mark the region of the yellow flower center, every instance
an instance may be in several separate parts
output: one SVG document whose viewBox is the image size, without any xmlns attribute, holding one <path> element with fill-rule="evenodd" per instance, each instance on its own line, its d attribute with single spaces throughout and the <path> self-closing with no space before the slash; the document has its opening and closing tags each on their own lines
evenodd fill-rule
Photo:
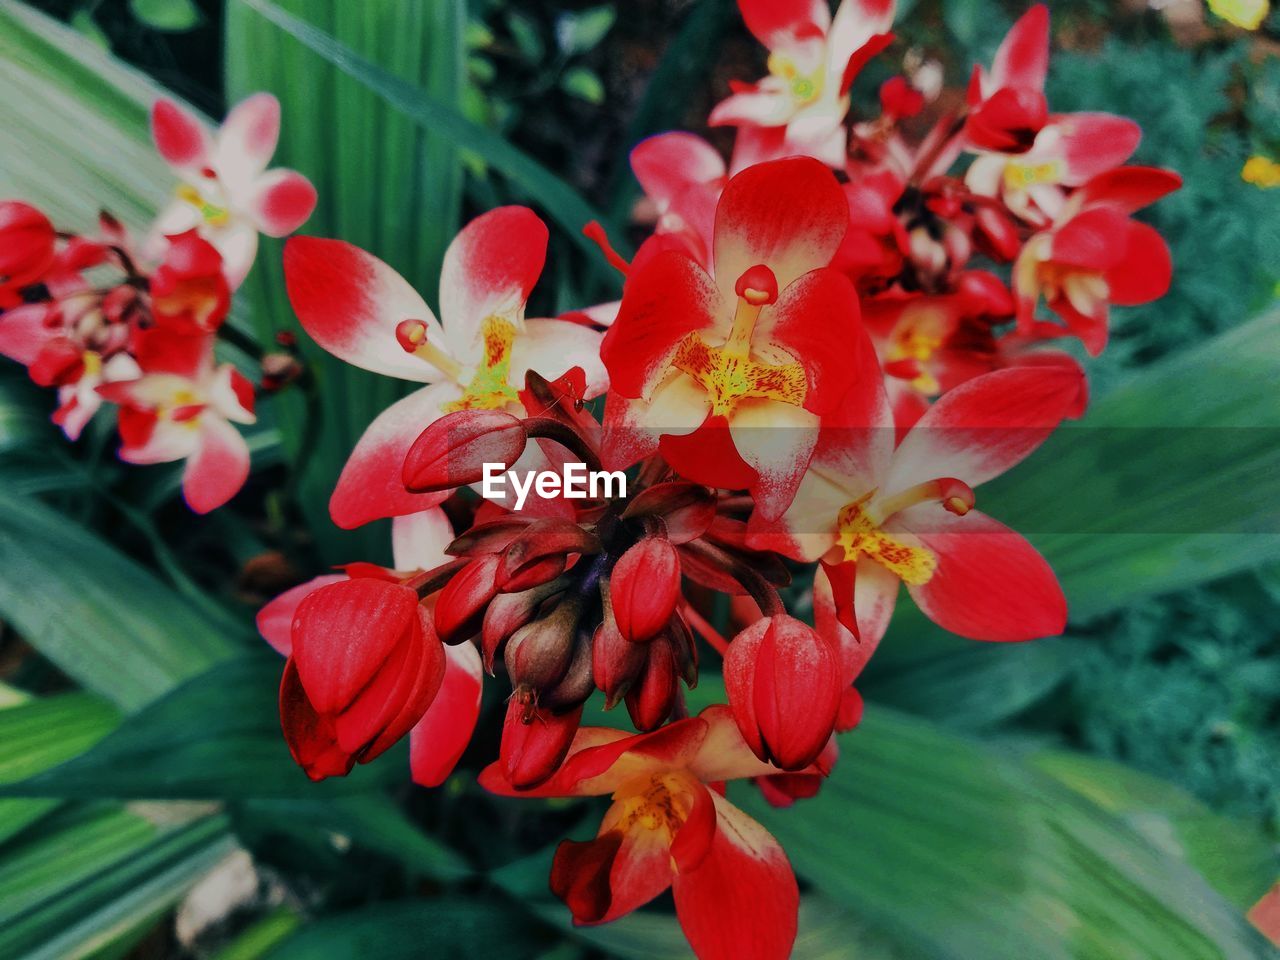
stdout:
<svg viewBox="0 0 1280 960">
<path fill-rule="evenodd" d="M 783 80 L 789 85 L 790 93 L 799 106 L 803 106 L 813 102 L 819 98 L 823 89 L 823 71 L 821 67 L 809 73 L 802 73 L 793 59 L 778 53 L 772 53 L 768 59 L 768 69 L 771 74 Z"/>
<path fill-rule="evenodd" d="M 177 195 L 180 199 L 194 207 L 199 213 L 206 224 L 217 227 L 226 225 L 230 218 L 229 211 L 225 208 L 213 203 L 205 198 L 197 189 L 184 183 L 177 190 Z"/>
<path fill-rule="evenodd" d="M 873 560 L 900 578 L 903 582 L 914 585 L 926 583 L 932 577 L 938 563 L 934 554 L 926 548 L 908 544 L 883 531 L 867 511 L 867 504 L 874 495 L 874 491 L 842 508 L 839 513 L 837 545 L 843 550 L 846 561 L 856 563 L 862 556 Z"/>
<path fill-rule="evenodd" d="M 1007 190 L 1024 190 L 1034 185 L 1059 183 L 1064 172 L 1062 161 L 1052 160 L 1039 163 L 1026 163 L 1011 160 L 1006 164 L 1004 172 L 1004 182 Z"/>
<path fill-rule="evenodd" d="M 905 315 L 892 333 L 885 358 L 887 364 L 914 361 L 920 365 L 929 361 L 945 340 L 945 318 L 939 310 L 916 310 Z M 919 373 L 909 381 L 912 387 L 921 393 L 933 395 L 939 392 L 940 384 L 931 372 L 921 367 Z"/>
<path fill-rule="evenodd" d="M 518 401 L 518 392 L 509 383 L 511 354 L 516 331 L 512 322 L 497 316 L 489 316 L 482 323 L 483 352 L 480 362 L 460 398 L 443 406 L 444 412 L 475 409 L 498 409 Z M 455 370 L 458 366 L 450 361 Z"/>
<path fill-rule="evenodd" d="M 82 354 L 83 375 L 91 378 L 99 376 L 103 367 L 103 361 L 101 356 L 97 351 L 87 350 Z"/>
</svg>

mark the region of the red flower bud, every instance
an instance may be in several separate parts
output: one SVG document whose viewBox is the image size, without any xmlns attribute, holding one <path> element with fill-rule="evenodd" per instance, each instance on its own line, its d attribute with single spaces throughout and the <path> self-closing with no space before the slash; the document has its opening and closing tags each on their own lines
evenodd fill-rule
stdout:
<svg viewBox="0 0 1280 960">
<path fill-rule="evenodd" d="M 502 464 L 505 468 L 515 462 L 523 452 L 527 439 L 521 420 L 499 410 L 459 410 L 441 417 L 424 430 L 411 447 L 404 462 L 402 480 L 408 490 L 415 493 L 441 491 L 478 482 L 483 478 L 485 464 Z"/>
<path fill-rule="evenodd" d="M 1002 211 L 983 205 L 975 214 L 975 239 L 980 250 L 998 261 L 1005 262 L 1013 260 L 1019 252 L 1021 245 L 1016 226 L 1011 217 Z"/>
<path fill-rule="evenodd" d="M 681 565 L 676 550 L 666 538 L 647 537 L 628 549 L 614 566 L 610 579 L 610 591 L 614 617 L 620 632 L 631 641 L 640 642 L 650 639 L 665 628 L 673 615 L 680 592 Z"/>
<path fill-rule="evenodd" d="M 705 486 L 683 481 L 676 481 L 651 485 L 631 499 L 622 515 L 623 519 L 655 516 L 663 520 L 667 538 L 672 544 L 683 544 L 702 536 L 716 518 L 717 506 L 715 494 Z"/>
<path fill-rule="evenodd" d="M 626 693 L 645 666 L 647 659 L 647 646 L 633 643 L 624 638 L 610 617 L 597 626 L 592 642 L 592 668 L 595 685 L 606 695 L 606 709 L 613 707 Z"/>
<path fill-rule="evenodd" d="M 493 676 L 493 662 L 500 648 L 516 630 L 528 623 L 536 616 L 543 602 L 564 587 L 563 581 L 554 581 L 517 593 L 501 593 L 495 596 L 485 611 L 482 624 L 482 637 L 481 652 L 485 670 Z"/>
<path fill-rule="evenodd" d="M 485 609 L 497 593 L 496 576 L 500 560 L 500 556 L 487 556 L 468 563 L 445 586 L 437 597 L 434 613 L 435 629 L 443 642 L 452 644 L 462 642 L 474 636 L 481 628 Z"/>
<path fill-rule="evenodd" d="M 445 669 L 444 651 L 419 606 L 416 592 L 399 584 L 371 578 L 341 581 L 319 588 L 302 600 L 295 613 L 291 631 L 292 651 L 280 689 L 281 723 L 294 758 L 314 780 L 347 773 L 355 761 L 369 762 L 406 734 L 427 710 L 441 685 Z"/>
<path fill-rule="evenodd" d="M 493 520 L 478 522 L 457 536 L 448 546 L 445 551 L 449 556 L 470 557 L 500 553 L 533 522 L 533 518 L 514 515 L 506 515 Z"/>
<path fill-rule="evenodd" d="M 823 750 L 835 725 L 843 691 L 838 656 L 831 646 L 809 626 L 783 613 L 756 621 L 734 639 L 724 660 L 725 684 L 734 716 L 745 740 L 757 756 L 786 770 L 800 770 L 813 762 Z"/>
<path fill-rule="evenodd" d="M 883 113 L 891 117 L 910 118 L 919 113 L 925 102 L 924 94 L 910 85 L 903 76 L 894 76 L 884 82 L 879 89 L 879 97 Z"/>
<path fill-rule="evenodd" d="M 563 679 L 573 656 L 578 622 L 581 612 L 581 603 L 574 597 L 562 601 L 547 615 L 518 629 L 508 640 L 504 656 L 504 661 L 513 686 L 539 692 L 550 689 Z"/>
<path fill-rule="evenodd" d="M 569 555 L 596 552 L 601 548 L 596 536 L 575 523 L 563 519 L 545 518 L 528 525 L 508 546 L 504 552 L 497 580 L 501 592 L 518 592 L 552 580 L 565 571 Z"/>
<path fill-rule="evenodd" d="M 677 666 L 670 639 L 664 634 L 653 638 L 647 645 L 645 664 L 636 681 L 625 694 L 625 702 L 634 726 L 642 732 L 652 731 L 662 725 L 671 714 L 678 692 Z"/>
<path fill-rule="evenodd" d="M 15 201 L 0 202 L 0 285 L 23 286 L 37 281 L 52 264 L 55 256 L 55 228 L 45 215 L 30 205 Z"/>
<path fill-rule="evenodd" d="M 508 704 L 498 756 L 510 782 L 516 789 L 530 789 L 548 780 L 560 766 L 568 752 L 580 724 L 582 706 L 559 716 L 549 710 L 540 709 L 518 696 L 513 696 Z"/>
</svg>

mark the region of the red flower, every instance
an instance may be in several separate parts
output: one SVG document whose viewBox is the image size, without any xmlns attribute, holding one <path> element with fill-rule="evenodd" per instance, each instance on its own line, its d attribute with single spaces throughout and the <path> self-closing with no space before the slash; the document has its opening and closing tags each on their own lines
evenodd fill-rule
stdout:
<svg viewBox="0 0 1280 960">
<path fill-rule="evenodd" d="M 369 762 L 406 734 L 422 718 L 440 688 L 446 670 L 445 652 L 418 600 L 417 592 L 404 584 L 364 576 L 326 585 L 306 595 L 296 610 L 291 631 L 292 651 L 281 682 L 280 707 L 282 724 L 292 755 L 313 780 L 348 773 L 355 761 Z"/>
<path fill-rule="evenodd" d="M 1020 328 L 1028 332 L 1034 325 L 1034 310 L 1041 296 L 1093 356 L 1102 352 L 1108 340 L 1109 305 L 1137 305 L 1157 299 L 1169 289 L 1173 267 L 1168 245 L 1155 229 L 1131 218 L 1132 213 L 1180 187 L 1181 179 L 1170 171 L 1139 167 L 1121 167 L 1096 176 L 1077 190 L 1070 198 L 1052 226 L 1028 239 L 1014 265 L 1013 278 Z"/>
<path fill-rule="evenodd" d="M 789 862 L 774 837 L 710 786 L 724 780 L 778 774 L 779 770 L 757 759 L 743 741 L 726 707 L 716 706 L 651 733 L 632 736 L 607 728 L 580 729 L 562 766 L 545 783 L 531 790 L 521 790 L 509 780 L 504 763 L 491 764 L 480 776 L 481 785 L 497 794 L 547 797 L 612 795 L 613 802 L 594 841 L 560 843 L 552 869 L 551 888 L 572 911 L 576 924 L 596 924 L 622 917 L 671 887 L 680 924 L 698 957 L 743 960 L 780 960 L 788 956 L 795 936 L 799 892 Z"/>
<path fill-rule="evenodd" d="M 230 288 L 223 272 L 223 259 L 217 250 L 193 230 L 170 238 L 164 262 L 155 272 L 151 279 L 152 308 L 157 325 L 175 333 L 189 336 L 215 332 L 224 320 L 230 308 Z"/>
<path fill-rule="evenodd" d="M 718 487 L 752 487 L 762 510 L 776 516 L 791 499 L 816 442 L 819 417 L 836 406 L 852 381 L 848 356 L 862 345 L 856 294 L 845 276 L 828 268 L 848 225 L 848 205 L 834 176 L 816 161 L 799 157 L 752 167 L 730 180 L 717 209 L 712 278 L 695 260 L 676 250 L 663 251 L 635 269 L 628 279 L 618 317 L 605 336 L 601 353 L 613 384 L 606 417 L 606 460 L 622 467 L 657 450 L 683 476 Z"/>
<path fill-rule="evenodd" d="M 998 49 L 989 74 L 979 66 L 975 67 L 968 93 L 970 110 L 965 129 L 971 144 L 981 149 L 1020 152 L 1027 149 L 1048 120 L 1048 111 L 1043 89 L 1048 67 L 1049 45 L 1049 14 L 1046 6 L 1038 3 L 1025 13 L 1014 25 Z"/>
<path fill-rule="evenodd" d="M 827 425 L 813 467 L 789 511 L 775 524 L 753 515 L 750 542 L 808 561 L 822 559 L 822 570 L 815 580 L 815 604 L 820 630 L 840 641 L 846 682 L 852 681 L 885 632 L 902 581 L 923 613 L 947 630 L 975 639 L 998 641 L 1026 640 L 1060 633 L 1065 625 L 1066 602 L 1050 567 L 1024 538 L 974 509 L 973 488 L 1009 469 L 1036 449 L 1077 405 L 1083 378 L 1079 370 L 1064 366 L 1028 366 L 990 372 L 953 389 L 936 402 L 895 449 L 892 417 L 883 388 L 874 389 L 859 410 L 852 403 Z"/>
</svg>

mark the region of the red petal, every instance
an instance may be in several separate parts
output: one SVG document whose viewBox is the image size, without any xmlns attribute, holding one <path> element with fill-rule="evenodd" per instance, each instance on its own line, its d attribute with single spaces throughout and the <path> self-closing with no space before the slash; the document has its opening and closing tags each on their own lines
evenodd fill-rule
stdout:
<svg viewBox="0 0 1280 960">
<path fill-rule="evenodd" d="M 1020 641 L 1060 635 L 1066 625 L 1067 603 L 1054 573 L 1042 556 L 1021 536 L 976 510 L 960 518 L 937 508 L 923 523 L 905 514 L 902 521 L 938 556 L 938 568 L 926 584 L 907 587 L 923 613 L 944 629 L 972 639 L 991 641 Z"/>
<path fill-rule="evenodd" d="M 279 694 L 279 705 L 282 730 L 294 760 L 300 765 L 312 780 L 321 780 L 330 776 L 345 776 L 354 765 L 354 758 L 337 746 L 335 733 L 331 722 L 317 713 L 311 704 L 299 680 L 295 662 L 291 659 L 286 663 Z"/>
<path fill-rule="evenodd" d="M 335 524 L 345 529 L 351 529 L 376 519 L 414 513 L 431 508 L 446 500 L 450 491 L 421 494 L 410 493 L 404 487 L 402 476 L 405 458 L 424 426 L 439 417 L 441 405 L 457 397 L 457 387 L 444 382 L 421 389 L 398 401 L 378 416 L 365 431 L 344 466 L 329 503 L 330 514 Z"/>
<path fill-rule="evenodd" d="M 756 332 L 787 350 L 805 369 L 808 389 L 804 402 L 805 409 L 818 414 L 828 413 L 838 404 L 848 390 L 865 355 L 874 356 L 874 349 L 861 327 L 857 293 L 845 276 L 832 269 L 819 269 L 806 274 L 787 287 L 767 315 L 769 326 Z"/>
<path fill-rule="evenodd" d="M 1128 228 L 1128 244 L 1122 260 L 1106 273 L 1110 302 L 1119 305 L 1135 305 L 1149 302 L 1163 296 L 1168 290 L 1171 282 L 1173 266 L 1168 245 L 1155 229 L 1145 223 L 1131 222 Z"/>
<path fill-rule="evenodd" d="M 250 454 L 247 442 L 237 429 L 224 419 L 214 414 L 201 417 L 199 446 L 187 462 L 183 475 L 183 492 L 186 502 L 194 512 L 201 514 L 207 513 L 226 503 L 242 488 L 249 475 Z"/>
<path fill-rule="evenodd" d="M 1130 213 L 1147 206 L 1182 186 L 1182 178 L 1175 172 L 1158 168 L 1132 166 L 1122 167 L 1099 174 L 1079 189 L 1079 197 L 1086 205 L 1105 204 Z"/>
<path fill-rule="evenodd" d="M 612 389 L 628 398 L 646 396 L 658 378 L 668 373 L 670 356 L 684 336 L 712 325 L 725 309 L 715 285 L 703 269 L 684 253 L 666 249 L 628 277 L 617 319 L 605 334 L 601 346 L 601 356 L 608 371 Z"/>
<path fill-rule="evenodd" d="M 714 258 L 716 280 L 726 304 L 736 302 L 735 285 L 741 274 L 759 263 L 772 269 L 780 291 L 811 269 L 828 266 L 841 244 L 849 223 L 848 203 L 833 173 L 820 161 L 803 156 L 762 163 L 742 171 L 729 181 L 718 205 L 715 228 Z"/>
<path fill-rule="evenodd" d="M 1047 73 L 1049 52 L 1049 10 L 1044 4 L 1037 4 L 1029 9 L 1013 26 L 1001 44 L 993 60 L 991 82 L 995 87 L 1022 87 L 1042 91 Z"/>
<path fill-rule="evenodd" d="M 258 228 L 268 236 L 281 237 L 288 235 L 302 226 L 314 211 L 317 201 L 317 190 L 307 178 L 293 170 L 281 169 L 266 173 L 255 183 L 253 193 L 248 202 Z"/>
<path fill-rule="evenodd" d="M 713 796 L 719 822 L 709 851 L 696 868 L 678 873 L 673 885 L 676 910 L 682 929 L 700 960 L 786 960 L 796 937 L 799 896 L 795 876 L 781 846 L 763 827 L 717 794 Z"/>
<path fill-rule="evenodd" d="M 151 132 L 158 151 L 167 162 L 178 167 L 192 167 L 203 165 L 208 159 L 212 144 L 209 135 L 204 126 L 194 115 L 173 101 L 161 99 L 154 104 L 151 114 Z"/>
<path fill-rule="evenodd" d="M 882 491 L 888 495 L 939 477 L 954 477 L 974 487 L 1010 469 L 1036 449 L 1075 407 L 1084 382 L 1082 372 L 1071 367 L 1037 367 L 1001 369 L 975 378 L 951 390 L 928 411 L 909 432 L 896 451 Z"/>
<path fill-rule="evenodd" d="M 564 840 L 557 847 L 552 866 L 549 882 L 552 893 L 563 901 L 570 910 L 576 923 L 600 923 L 609 911 L 613 895 L 610 883 L 610 876 L 624 838 L 622 831 L 614 829 L 588 842 Z"/>
<path fill-rule="evenodd" d="M 261 608 L 256 617 L 256 626 L 263 638 L 279 653 L 288 657 L 292 651 L 292 624 L 297 607 L 305 597 L 321 587 L 347 579 L 346 574 L 329 574 L 317 577 L 283 592 Z"/>
</svg>

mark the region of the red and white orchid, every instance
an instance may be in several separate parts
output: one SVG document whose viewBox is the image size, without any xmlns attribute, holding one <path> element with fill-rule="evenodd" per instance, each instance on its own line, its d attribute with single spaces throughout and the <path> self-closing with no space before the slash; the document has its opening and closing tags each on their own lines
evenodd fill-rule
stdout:
<svg viewBox="0 0 1280 960">
<path fill-rule="evenodd" d="M 713 110 L 708 121 L 712 126 L 731 125 L 740 128 L 733 161 L 734 172 L 760 161 L 799 154 L 815 157 L 834 167 L 844 166 L 847 135 L 843 122 L 849 108 L 849 88 L 861 68 L 890 42 L 896 0 L 843 0 L 833 18 L 826 0 L 739 0 L 739 7 L 749 30 L 769 51 L 768 76 L 755 84 L 735 84 L 733 93 Z"/>
<path fill-rule="evenodd" d="M 501 763 L 490 764 L 479 776 L 482 787 L 506 796 L 562 797 L 610 795 L 613 801 L 594 840 L 561 842 L 551 872 L 551 889 L 566 903 L 578 924 L 600 924 L 626 915 L 671 887 L 679 921 L 695 953 L 703 960 L 782 960 L 790 954 L 797 927 L 798 890 L 792 869 L 781 846 L 763 827 L 732 804 L 717 788 L 723 781 L 778 774 L 780 770 L 756 758 L 743 740 L 727 707 L 711 706 L 695 717 L 678 720 L 652 733 L 629 736 L 621 730 L 593 727 L 580 729 L 561 767 L 549 780 L 528 791 L 512 786 Z"/>
<path fill-rule="evenodd" d="M 863 391 L 824 427 L 823 440 L 790 510 L 774 523 L 757 512 L 751 520 L 749 542 L 807 562 L 822 561 L 814 586 L 820 624 L 829 631 L 840 625 L 847 670 L 855 673 L 884 634 L 902 582 L 921 610 L 943 628 L 969 638 L 994 641 L 1026 640 L 1059 634 L 1065 624 L 1066 602 L 1049 565 L 1024 538 L 974 508 L 974 488 L 1011 468 L 1035 450 L 1077 405 L 1083 376 L 1065 365 L 1003 369 L 972 379 L 943 395 L 895 447 L 892 415 L 883 387 Z"/>
<path fill-rule="evenodd" d="M 753 489 L 762 510 L 776 515 L 789 503 L 811 455 L 821 416 L 837 406 L 854 377 L 848 357 L 863 348 L 856 294 L 846 277 L 827 266 L 839 248 L 848 223 L 848 204 L 833 174 L 813 159 L 794 158 L 757 165 L 731 179 L 717 206 L 711 275 L 684 251 L 663 250 L 629 273 L 618 318 L 605 335 L 601 351 L 612 384 L 606 417 L 605 459 L 611 466 L 622 467 L 656 451 L 686 477 L 715 486 Z"/>
<path fill-rule="evenodd" d="M 656 209 L 654 236 L 647 244 L 682 247 L 705 268 L 709 266 L 712 249 L 715 211 L 727 179 L 726 166 L 719 153 L 702 138 L 687 133 L 671 132 L 650 137 L 637 145 L 630 154 L 631 168 L 646 196 Z"/>
<path fill-rule="evenodd" d="M 557 378 L 576 365 L 586 372 L 585 394 L 588 399 L 603 392 L 607 380 L 599 356 L 600 334 L 586 325 L 561 319 L 525 319 L 525 303 L 543 268 L 548 233 L 544 223 L 528 208 L 512 206 L 495 209 L 475 219 L 457 235 L 446 252 L 440 282 L 443 325 L 409 283 L 382 261 L 343 241 L 296 236 L 285 247 L 285 275 L 291 302 L 304 328 L 325 349 L 359 368 L 428 385 L 389 407 L 369 426 L 347 462 L 329 504 L 336 524 L 349 529 L 378 518 L 420 511 L 442 502 L 449 492 L 410 494 L 400 479 L 405 456 L 425 427 L 446 413 L 461 410 L 504 410 L 523 417 L 518 395 L 529 369 Z"/>
<path fill-rule="evenodd" d="M 280 238 L 298 229 L 313 212 L 318 195 L 309 180 L 294 170 L 266 168 L 277 147 L 280 124 L 280 104 L 272 94 L 258 92 L 233 108 L 216 134 L 211 134 L 200 119 L 173 100 L 160 99 L 151 112 L 151 130 L 157 150 L 182 180 L 175 200 L 156 220 L 148 246 L 153 251 L 162 246 L 163 238 L 195 229 L 222 253 L 225 275 L 232 288 L 238 287 L 253 265 L 260 233 Z"/>
<path fill-rule="evenodd" d="M 143 335 L 137 354 L 144 374 L 137 379 L 100 385 L 99 394 L 121 406 L 118 424 L 122 441 L 119 456 L 128 463 L 152 464 L 186 460 L 181 486 L 186 502 L 196 513 L 206 513 L 224 504 L 241 489 L 249 474 L 250 452 L 245 439 L 233 425 L 255 423 L 253 385 L 231 364 L 214 365 L 212 336 L 188 337 L 155 330 Z"/>
<path fill-rule="evenodd" d="M 1109 309 L 1111 305 L 1137 305 L 1155 300 L 1167 293 L 1173 273 L 1169 246 L 1155 229 L 1132 218 L 1131 214 L 1179 188 L 1182 179 L 1172 171 L 1141 167 L 1122 167 L 1097 175 L 1073 193 L 1052 225 L 1031 237 L 1022 248 L 1012 270 L 1019 328 L 1029 330 L 1035 325 L 1034 311 L 1041 296 L 1065 323 L 1068 331 L 1079 338 L 1094 357 L 1104 350 L 1109 336 Z"/>
</svg>

